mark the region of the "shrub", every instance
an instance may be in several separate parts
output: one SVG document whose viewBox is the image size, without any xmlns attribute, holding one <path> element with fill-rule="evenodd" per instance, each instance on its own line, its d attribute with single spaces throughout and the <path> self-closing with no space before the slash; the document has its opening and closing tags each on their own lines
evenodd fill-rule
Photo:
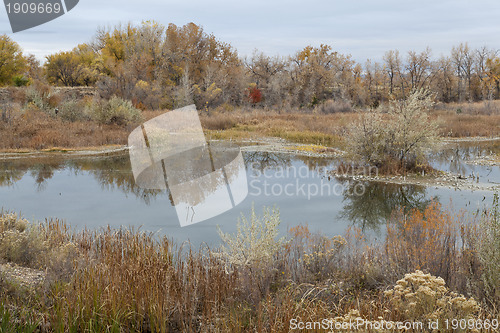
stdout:
<svg viewBox="0 0 500 333">
<path fill-rule="evenodd" d="M 38 253 L 44 250 L 44 245 L 41 239 L 34 230 L 29 228 L 29 222 L 24 219 L 18 218 L 17 214 L 9 213 L 11 214 L 4 214 L 0 216 L 0 251 L 2 259 L 19 264 L 29 266 L 34 265 Z"/>
<path fill-rule="evenodd" d="M 360 121 L 348 127 L 348 149 L 356 159 L 380 167 L 395 160 L 399 162 L 400 166 L 407 169 L 411 169 L 416 166 L 417 160 L 422 158 L 425 151 L 437 136 L 437 124 L 429 119 L 426 111 L 432 107 L 434 103 L 429 92 L 422 90 L 417 90 L 409 96 L 407 100 L 393 102 L 390 106 L 387 114 L 382 113 L 380 108 L 367 114 L 362 115 Z"/>
<path fill-rule="evenodd" d="M 319 113 L 327 114 L 338 113 L 352 112 L 352 107 L 350 102 L 349 101 L 341 100 L 335 100 L 329 99 L 315 107 L 314 112 Z"/>
<path fill-rule="evenodd" d="M 286 246 L 291 249 L 295 249 L 300 253 L 297 253 L 300 258 L 307 273 L 307 277 L 312 276 L 313 279 L 319 281 L 332 277 L 335 272 L 339 270 L 347 242 L 345 238 L 339 235 L 335 236 L 331 238 L 324 235 L 311 233 L 307 225 L 300 225 L 290 229 L 289 232 L 292 236 L 292 241 Z"/>
<path fill-rule="evenodd" d="M 234 235 L 223 233 L 219 227 L 218 231 L 224 245 L 221 246 L 223 258 L 227 260 L 231 265 L 240 266 L 251 266 L 257 264 L 264 264 L 269 263 L 280 247 L 284 239 L 276 239 L 280 222 L 279 210 L 264 208 L 262 217 L 258 217 L 253 206 L 252 208 L 249 221 L 243 214 L 238 221 L 237 228 L 237 233 Z"/>
<path fill-rule="evenodd" d="M 394 216 L 394 223 L 387 225 L 386 250 L 389 261 L 394 271 L 400 274 L 417 269 L 425 269 L 444 278 L 450 283 L 451 279 L 456 278 L 453 273 L 456 266 L 456 258 L 458 258 L 457 237 L 457 231 L 461 217 L 442 210 L 439 203 L 433 202 L 422 211 L 415 209 L 408 214 L 400 212 Z"/>
<path fill-rule="evenodd" d="M 16 103 L 2 103 L 4 104 L 0 104 L 0 121 L 9 124 L 11 124 L 16 117 L 16 116 L 20 114 L 20 106 Z"/>
<path fill-rule="evenodd" d="M 445 281 L 441 278 L 430 275 L 418 270 L 413 273 L 406 274 L 405 277 L 397 282 L 393 289 L 384 292 L 385 296 L 388 297 L 391 304 L 401 318 L 405 320 L 426 322 L 430 320 L 438 320 L 442 326 L 446 319 L 458 318 L 462 320 L 473 319 L 475 314 L 481 309 L 473 298 L 468 299 L 463 296 L 449 291 L 445 285 Z"/>
<path fill-rule="evenodd" d="M 70 100 L 61 104 L 58 108 L 58 114 L 62 119 L 74 122 L 75 121 L 81 121 L 88 120 L 92 117 L 85 111 L 89 111 L 82 102 L 74 100 Z"/>
<path fill-rule="evenodd" d="M 16 87 L 18 87 L 27 86 L 29 83 L 29 78 L 27 78 L 23 75 L 17 75 L 13 77 L 13 82 Z"/>
<path fill-rule="evenodd" d="M 43 84 L 36 83 L 36 84 L 29 86 L 26 91 L 26 108 L 30 108 L 34 106 L 40 110 L 52 116 L 55 116 L 55 108 L 60 104 L 61 100 L 61 96 L 53 91 L 51 87 Z"/>
<path fill-rule="evenodd" d="M 88 104 L 85 112 L 91 115 L 92 118 L 102 124 L 111 124 L 124 125 L 139 122 L 142 118 L 141 111 L 133 106 L 132 102 L 113 95 L 113 97 L 109 100 L 95 100 Z"/>
<path fill-rule="evenodd" d="M 27 267 L 38 268 L 47 268 L 48 272 L 60 278 L 64 276 L 69 276 L 72 272 L 73 267 L 72 262 L 76 258 L 78 251 L 75 245 L 69 241 L 69 237 L 65 233 L 66 231 L 59 222 L 49 221 L 45 224 L 35 225 L 30 224 L 26 219 L 19 218 L 17 214 L 1 212 L 0 215 L 0 259 Z"/>
</svg>

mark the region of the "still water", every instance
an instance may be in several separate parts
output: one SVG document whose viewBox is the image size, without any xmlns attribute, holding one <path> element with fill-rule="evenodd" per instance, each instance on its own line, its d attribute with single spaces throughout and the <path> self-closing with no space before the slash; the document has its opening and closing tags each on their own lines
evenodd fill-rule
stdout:
<svg viewBox="0 0 500 333">
<path fill-rule="evenodd" d="M 357 226 L 372 238 L 384 238 L 385 224 L 393 209 L 400 207 L 404 209 L 423 208 L 433 200 L 438 200 L 445 206 L 452 206 L 454 210 L 468 210 L 471 214 L 491 204 L 493 192 L 391 184 L 345 180 L 328 177 L 328 171 L 337 168 L 338 160 L 315 159 L 283 154 L 259 152 L 243 152 L 249 186 L 248 195 L 244 201 L 235 208 L 208 220 L 189 226 L 181 228 L 168 190 L 142 190 L 134 184 L 129 157 L 127 153 L 98 157 L 72 157 L 21 158 L 0 161 L 0 205 L 3 209 L 19 213 L 31 220 L 41 220 L 52 217 L 65 220 L 74 230 L 100 228 L 108 225 L 114 228 L 122 226 L 153 232 L 170 237 L 179 242 L 189 241 L 195 245 L 205 242 L 210 245 L 218 245 L 217 225 L 225 232 L 236 232 L 237 219 L 243 214 L 248 215 L 253 204 L 259 214 L 263 206 L 279 208 L 282 221 L 280 231 L 284 236 L 289 228 L 301 224 L 308 224 L 310 231 L 319 231 L 327 235 L 343 234 L 350 226 Z M 432 156 L 434 167 L 467 175 L 472 174 L 479 175 L 484 182 L 500 182 L 500 168 L 470 165 L 471 157 L 485 152 L 490 146 L 481 148 L 459 145 L 446 148 Z"/>
</svg>

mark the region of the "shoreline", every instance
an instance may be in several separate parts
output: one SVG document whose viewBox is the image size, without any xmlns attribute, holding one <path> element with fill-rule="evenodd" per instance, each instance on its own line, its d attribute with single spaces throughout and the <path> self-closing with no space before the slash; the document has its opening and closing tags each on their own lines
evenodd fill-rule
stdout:
<svg viewBox="0 0 500 333">
<path fill-rule="evenodd" d="M 315 157 L 338 157 L 346 152 L 336 148 L 312 144 L 296 143 L 277 137 L 264 137 L 259 139 L 228 140 L 233 142 L 240 143 L 242 148 L 253 147 L 258 146 L 260 151 L 264 151 L 264 147 L 270 152 L 283 152 L 285 153 L 297 151 L 298 154 L 308 152 Z M 0 150 L 0 160 L 13 157 L 37 157 L 45 155 L 52 156 L 56 154 L 89 155 L 105 155 L 111 153 L 128 150 L 128 145 L 109 145 L 86 147 L 54 147 L 40 150 L 30 149 L 8 149 Z M 485 142 L 500 141 L 500 136 L 494 137 L 466 137 L 452 138 L 444 137 L 439 140 L 444 144 L 450 143 L 473 142 Z M 209 141 L 224 141 L 215 139 Z M 307 149 L 307 147 L 312 147 L 316 149 Z M 317 152 L 322 149 L 326 151 L 323 152 Z M 298 149 L 291 149 L 295 147 Z"/>
<path fill-rule="evenodd" d="M 357 181 L 365 181 L 441 188 L 450 188 L 458 190 L 500 191 L 500 183 L 479 183 L 467 178 L 463 178 L 459 175 L 438 170 L 439 175 L 427 175 L 423 176 L 412 174 L 407 176 L 395 175 L 380 175 L 374 176 L 343 174 L 332 171 L 330 176 Z M 251 139 L 234 141 L 240 146 L 242 152 L 261 152 L 285 154 L 315 158 L 339 159 L 346 153 L 340 149 L 311 144 L 302 144 L 290 142 L 284 139 L 272 137 L 267 137 L 260 139 Z M 37 151 L 33 150 L 6 152 L 0 152 L 0 161 L 28 158 L 40 158 L 55 157 L 62 158 L 101 157 L 127 152 L 129 147 L 125 145 L 111 145 L 107 146 L 82 148 L 54 148 Z M 468 137 L 470 138 L 443 138 L 441 143 L 472 142 L 484 142 L 500 140 L 500 137 L 485 138 Z M 482 165 L 500 167 L 500 159 L 492 155 L 468 161 L 472 165 Z"/>
</svg>

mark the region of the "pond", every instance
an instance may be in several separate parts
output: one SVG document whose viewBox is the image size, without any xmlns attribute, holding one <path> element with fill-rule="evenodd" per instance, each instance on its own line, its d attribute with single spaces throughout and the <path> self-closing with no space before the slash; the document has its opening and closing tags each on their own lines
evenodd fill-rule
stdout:
<svg viewBox="0 0 500 333">
<path fill-rule="evenodd" d="M 433 167 L 440 170 L 447 171 L 466 177 L 472 177 L 484 183 L 492 183 L 496 184 L 500 183 L 500 168 L 486 165 L 477 165 L 470 162 L 490 156 L 494 154 L 500 155 L 500 140 L 492 140 L 494 141 L 471 142 L 449 143 L 445 145 L 430 155 L 431 163 Z"/>
<path fill-rule="evenodd" d="M 54 156 L 39 158 L 19 158 L 0 161 L 0 205 L 3 209 L 19 213 L 31 220 L 41 220 L 52 217 L 63 219 L 75 230 L 100 228 L 108 225 L 115 229 L 122 226 L 153 232 L 170 237 L 179 242 L 189 241 L 195 245 L 206 243 L 215 247 L 219 242 L 217 225 L 225 232 L 235 232 L 238 218 L 243 214 L 248 216 L 253 204 L 257 213 L 261 212 L 263 206 L 279 208 L 282 220 L 280 231 L 284 236 L 288 229 L 300 224 L 308 224 L 310 231 L 318 231 L 331 236 L 344 233 L 351 226 L 359 227 L 373 239 L 384 238 L 385 224 L 393 209 L 400 207 L 407 210 L 413 208 L 423 209 L 433 200 L 438 200 L 445 206 L 451 205 L 456 210 L 465 209 L 473 214 L 491 203 L 493 192 L 392 184 L 378 182 L 358 181 L 329 177 L 328 171 L 336 168 L 340 160 L 296 156 L 289 154 L 253 151 L 245 151 L 243 155 L 248 183 L 248 195 L 240 204 L 222 214 L 196 224 L 181 229 L 170 190 L 144 190 L 135 185 L 128 153 L 124 152 L 107 156 L 87 157 Z M 469 161 L 478 154 L 484 154 L 488 148 L 482 149 L 465 145 L 449 146 L 432 156 L 434 166 L 465 175 L 476 174 L 485 182 L 500 182 L 500 171 L 498 167 L 471 165 Z"/>
</svg>

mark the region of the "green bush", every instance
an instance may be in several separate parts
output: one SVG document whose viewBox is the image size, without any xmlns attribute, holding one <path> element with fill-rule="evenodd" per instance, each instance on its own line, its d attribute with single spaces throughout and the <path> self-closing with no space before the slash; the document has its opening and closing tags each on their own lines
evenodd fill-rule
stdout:
<svg viewBox="0 0 500 333">
<path fill-rule="evenodd" d="M 97 121 L 102 124 L 114 124 L 123 125 L 140 122 L 142 119 L 141 111 L 133 106 L 131 102 L 116 96 L 114 96 L 109 100 L 95 100 L 88 104 L 85 112 L 91 115 L 92 119 Z"/>
<path fill-rule="evenodd" d="M 13 77 L 13 82 L 15 86 L 19 87 L 26 86 L 29 84 L 30 80 L 23 75 L 17 75 Z"/>
</svg>

